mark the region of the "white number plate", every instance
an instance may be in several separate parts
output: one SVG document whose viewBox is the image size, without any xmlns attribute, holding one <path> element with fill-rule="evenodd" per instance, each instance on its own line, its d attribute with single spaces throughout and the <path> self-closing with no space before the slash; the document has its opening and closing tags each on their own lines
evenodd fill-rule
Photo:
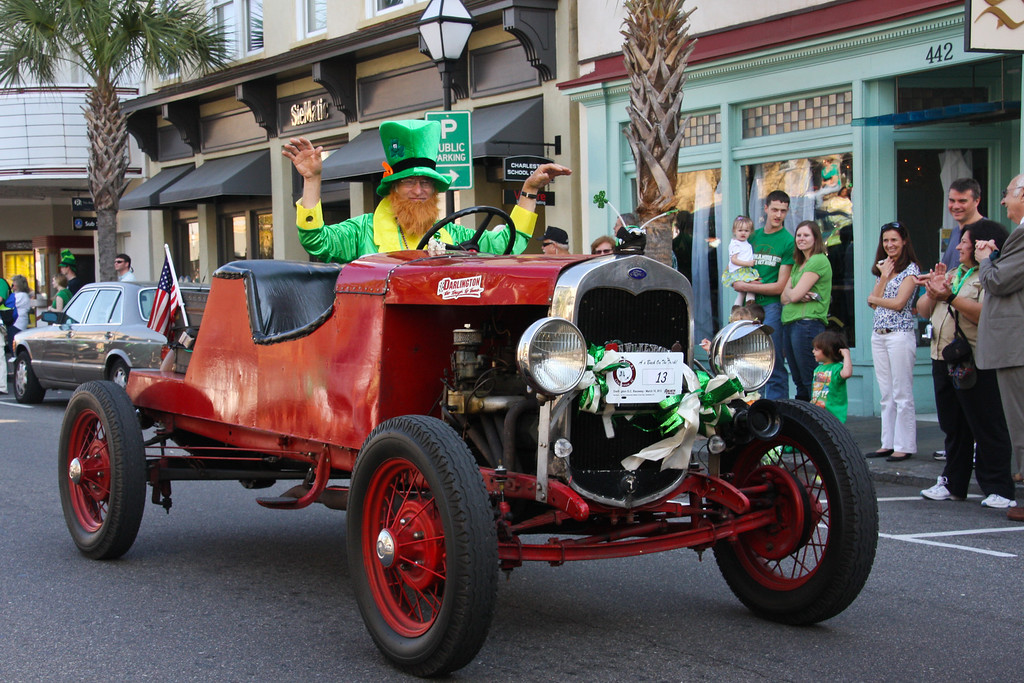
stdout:
<svg viewBox="0 0 1024 683">
<path fill-rule="evenodd" d="M 620 404 L 655 403 L 682 392 L 683 380 L 684 353 L 679 352 L 664 352 L 660 353 L 620 353 L 620 360 L 627 366 L 606 374 L 608 389 L 607 402 Z"/>
</svg>

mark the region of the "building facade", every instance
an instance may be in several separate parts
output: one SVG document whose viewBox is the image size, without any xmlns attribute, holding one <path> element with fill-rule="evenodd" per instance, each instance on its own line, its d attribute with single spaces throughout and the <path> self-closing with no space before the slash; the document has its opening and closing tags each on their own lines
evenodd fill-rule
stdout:
<svg viewBox="0 0 1024 683">
<path fill-rule="evenodd" d="M 153 82 L 149 93 L 127 103 L 130 130 L 150 161 L 150 179 L 130 189 L 122 199 L 123 214 L 146 209 L 152 218 L 153 259 L 162 260 L 159 244 L 169 243 L 178 273 L 202 281 L 223 263 L 242 258 L 307 259 L 296 235 L 294 203 L 301 192 L 301 180 L 280 152 L 291 136 L 305 136 L 325 148 L 323 202 L 326 221 L 333 222 L 374 210 L 375 191 L 384 171 L 378 127 L 386 119 L 417 119 L 443 106 L 439 69 L 420 49 L 417 22 L 428 4 L 421 0 L 360 0 L 353 2 L 275 0 L 214 2 L 215 15 L 233 37 L 237 60 L 230 68 L 197 80 Z M 555 0 L 470 0 L 464 3 L 476 22 L 463 58 L 456 66 L 453 109 L 472 112 L 472 187 L 458 191 L 456 208 L 487 204 L 511 209 L 522 181 L 504 181 L 503 158 L 516 155 L 537 155 L 572 166 L 575 149 L 568 141 L 579 137 L 574 105 L 557 91 L 557 82 L 577 76 L 574 42 L 555 39 L 575 18 L 566 2 Z M 564 178 L 550 188 L 554 193 L 541 213 L 540 224 L 570 226 L 577 178 Z"/>
<path fill-rule="evenodd" d="M 727 263 L 726 249 L 734 216 L 744 214 L 761 223 L 764 197 L 773 189 L 784 189 L 793 199 L 786 225 L 792 231 L 801 220 L 817 220 L 827 241 L 834 274 L 831 323 L 844 329 L 852 344 L 855 375 L 849 385 L 850 415 L 871 414 L 878 410 L 870 349 L 872 310 L 866 305 L 880 226 L 896 219 L 910 226 L 911 237 L 924 271 L 937 261 L 953 224 L 946 210 L 946 188 L 952 179 L 972 175 L 983 187 L 981 213 L 1006 224 L 999 191 L 1021 168 L 1022 151 L 1020 114 L 1021 54 L 965 51 L 965 3 L 936 0 L 816 2 L 793 0 L 760 3 L 720 0 L 714 3 L 696 3 L 690 22 L 697 42 L 689 63 L 683 107 L 689 125 L 679 159 L 678 207 L 688 218 L 684 231 L 692 231 L 692 258 L 689 268 L 700 307 L 697 317 L 698 336 L 708 336 L 726 315 L 734 297 L 731 290 L 720 291 L 718 275 Z M 621 211 L 633 206 L 636 168 L 622 132 L 627 122 L 628 89 L 620 53 L 607 53 L 619 21 L 593 20 L 604 0 L 580 0 L 578 32 L 605 38 L 580 43 L 580 77 L 558 85 L 581 108 L 582 198 L 604 190 Z M 925 321 L 921 319 L 914 393 L 919 412 L 934 411 Z M 582 208 L 584 241 L 608 232 L 608 210 L 585 204 Z"/>
<path fill-rule="evenodd" d="M 71 249 L 81 265 L 81 276 L 88 281 L 97 270 L 94 260 L 95 213 L 92 209 L 87 172 L 88 144 L 84 114 L 87 87 L 80 75 L 68 73 L 56 88 L 30 85 L 0 89 L 0 207 L 3 217 L 0 221 L 0 276 L 10 281 L 14 275 L 24 275 L 37 296 L 37 304 L 45 308 L 53 294 L 49 281 L 56 272 L 60 249 Z M 144 216 L 126 216 L 121 223 L 118 239 L 119 251 L 143 255 L 142 264 L 149 262 L 149 223 Z M 129 177 L 141 178 L 143 159 L 137 147 L 132 144 Z M 138 96 L 137 88 L 123 88 L 119 94 L 124 98 Z M 140 279 L 148 276 L 148 272 L 139 272 Z"/>
</svg>

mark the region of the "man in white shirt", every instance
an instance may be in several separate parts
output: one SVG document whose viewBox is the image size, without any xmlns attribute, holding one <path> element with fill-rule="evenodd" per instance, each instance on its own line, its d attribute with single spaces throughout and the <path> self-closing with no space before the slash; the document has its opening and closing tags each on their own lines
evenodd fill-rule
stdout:
<svg viewBox="0 0 1024 683">
<path fill-rule="evenodd" d="M 137 281 L 131 266 L 131 257 L 124 253 L 120 253 L 115 256 L 114 265 L 115 272 L 117 273 L 119 281 Z"/>
</svg>

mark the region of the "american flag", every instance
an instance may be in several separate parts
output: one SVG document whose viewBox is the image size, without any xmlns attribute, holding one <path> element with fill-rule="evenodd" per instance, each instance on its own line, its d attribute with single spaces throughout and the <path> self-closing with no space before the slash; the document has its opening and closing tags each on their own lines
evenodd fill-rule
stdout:
<svg viewBox="0 0 1024 683">
<path fill-rule="evenodd" d="M 175 309 L 180 304 L 181 298 L 177 283 L 172 275 L 171 264 L 166 256 L 158 283 L 148 324 L 149 328 L 166 336 L 170 334 L 170 327 Z"/>
</svg>

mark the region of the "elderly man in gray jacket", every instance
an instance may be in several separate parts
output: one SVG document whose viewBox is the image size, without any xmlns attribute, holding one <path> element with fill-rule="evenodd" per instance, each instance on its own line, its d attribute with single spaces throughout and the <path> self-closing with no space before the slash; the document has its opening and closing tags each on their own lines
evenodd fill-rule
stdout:
<svg viewBox="0 0 1024 683">
<path fill-rule="evenodd" d="M 1000 249 L 991 241 L 976 243 L 976 257 L 980 264 L 979 275 L 981 284 L 985 291 L 985 304 L 980 315 L 976 360 L 978 367 L 986 369 L 996 369 L 1003 408 L 1013 447 L 1015 472 L 1014 479 L 1020 482 L 1024 476 L 1024 344 L 1019 343 L 1024 324 L 1024 172 L 1012 179 L 1003 194 L 1002 203 L 1010 220 L 1017 225 Z M 1008 518 L 1024 522 L 1024 509 L 1015 506 L 1008 511 Z"/>
</svg>

